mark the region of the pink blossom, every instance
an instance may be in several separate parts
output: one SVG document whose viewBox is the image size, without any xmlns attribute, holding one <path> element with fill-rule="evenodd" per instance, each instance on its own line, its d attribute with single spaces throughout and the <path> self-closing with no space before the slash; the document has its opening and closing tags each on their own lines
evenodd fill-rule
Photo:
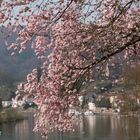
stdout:
<svg viewBox="0 0 140 140">
<path fill-rule="evenodd" d="M 140 55 L 140 31 L 139 27 L 140 19 L 140 12 L 139 3 L 135 1 L 132 1 L 132 5 L 127 1 L 103 0 L 105 1 L 90 1 L 89 10 L 84 9 L 80 2 L 76 1 L 67 1 L 63 2 L 63 0 L 52 2 L 46 1 L 40 6 L 33 0 L 28 0 L 24 1 L 17 1 L 10 4 L 5 2 L 2 4 L 4 8 L 0 8 L 0 23 L 6 22 L 8 28 L 18 34 L 16 41 L 7 48 L 20 53 L 26 50 L 27 45 L 31 43 L 31 46 L 38 58 L 41 58 L 42 64 L 40 73 L 36 68 L 31 73 L 27 75 L 27 83 L 25 83 L 24 89 L 26 93 L 26 97 L 31 95 L 35 96 L 34 100 L 38 107 L 38 111 L 36 117 L 36 125 L 33 131 L 39 131 L 43 136 L 47 138 L 48 134 L 56 129 L 60 131 L 66 131 L 73 130 L 72 116 L 68 114 L 69 105 L 77 106 L 78 96 L 85 94 L 85 91 L 81 91 L 80 86 L 85 83 L 93 79 L 94 74 L 98 71 L 104 71 L 104 63 L 108 61 L 114 67 L 116 64 L 117 57 L 112 58 L 115 54 L 120 53 L 124 56 L 123 58 L 127 61 L 132 58 L 137 54 L 138 58 Z M 12 15 L 14 6 L 22 6 L 22 7 L 15 17 Z M 88 1 L 81 2 L 86 5 Z M 11 24 L 15 21 L 16 26 Z M 32 6 L 27 5 L 30 3 Z M 36 11 L 32 10 L 35 8 Z"/>
</svg>

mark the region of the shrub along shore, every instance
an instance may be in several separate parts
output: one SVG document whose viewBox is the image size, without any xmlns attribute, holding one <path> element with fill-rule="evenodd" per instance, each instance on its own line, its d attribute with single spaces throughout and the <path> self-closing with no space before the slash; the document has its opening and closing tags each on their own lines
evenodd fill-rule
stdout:
<svg viewBox="0 0 140 140">
<path fill-rule="evenodd" d="M 7 109 L 3 109 L 0 113 L 0 123 L 14 122 L 17 121 L 24 120 L 26 118 L 25 114 L 17 109 L 11 108 L 5 108 Z"/>
</svg>

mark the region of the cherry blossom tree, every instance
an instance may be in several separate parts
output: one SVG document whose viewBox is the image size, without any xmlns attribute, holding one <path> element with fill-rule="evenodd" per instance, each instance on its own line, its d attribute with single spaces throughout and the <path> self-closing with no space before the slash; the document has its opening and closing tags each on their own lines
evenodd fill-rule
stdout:
<svg viewBox="0 0 140 140">
<path fill-rule="evenodd" d="M 9 49 L 13 50 L 12 55 L 16 52 L 26 51 L 27 46 L 29 43 L 34 50 L 39 59 L 42 59 L 43 62 L 40 73 L 36 68 L 31 73 L 27 75 L 27 82 L 24 86 L 26 91 L 29 95 L 33 94 L 35 97 L 34 101 L 38 106 L 38 111 L 36 125 L 34 130 L 41 132 L 43 136 L 47 137 L 47 134 L 55 130 L 64 131 L 68 131 L 73 129 L 72 124 L 72 117 L 68 113 L 69 105 L 77 105 L 77 97 L 85 92 L 80 90 L 83 83 L 93 78 L 94 69 L 100 70 L 104 64 L 113 62 L 111 60 L 115 55 L 121 53 L 126 61 L 132 65 L 139 63 L 140 47 L 140 0 L 64 0 L 4 0 L 1 2 L 0 15 L 0 21 L 1 25 L 6 27 L 11 31 L 16 32 L 18 35 L 17 39 L 12 43 L 8 42 L 8 39 L 5 41 Z"/>
</svg>

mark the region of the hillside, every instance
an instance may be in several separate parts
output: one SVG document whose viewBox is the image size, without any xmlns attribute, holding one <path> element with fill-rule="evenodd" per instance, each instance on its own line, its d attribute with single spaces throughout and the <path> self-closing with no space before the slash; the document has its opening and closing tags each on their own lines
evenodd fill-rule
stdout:
<svg viewBox="0 0 140 140">
<path fill-rule="evenodd" d="M 31 72 L 31 71 L 33 68 L 38 66 L 40 62 L 39 61 L 35 55 L 33 51 L 33 50 L 28 47 L 27 51 L 20 54 L 18 54 L 18 53 L 13 56 L 11 56 L 11 51 L 7 50 L 7 46 L 6 48 L 4 41 L 4 36 L 5 38 L 7 34 L 7 30 L 6 29 L 2 29 L 2 32 L 0 32 L 0 73 L 1 71 L 11 75 L 13 75 L 11 76 L 19 80 L 21 80 L 25 79 L 25 78 L 27 74 L 27 73 Z M 14 42 L 13 41 L 16 36 L 15 34 L 12 34 L 11 38 L 9 38 L 10 42 Z"/>
<path fill-rule="evenodd" d="M 6 41 L 4 39 L 8 36 L 8 32 L 5 28 L 1 28 L 2 31 L 0 33 L 0 97 L 5 98 L 9 93 L 10 92 L 15 89 L 15 83 L 21 81 L 25 80 L 28 73 L 32 71 L 32 69 L 37 67 L 38 65 L 39 67 L 40 62 L 35 55 L 32 49 L 28 47 L 27 51 L 22 53 L 23 54 L 18 54 L 18 53 L 13 56 L 11 56 L 11 51 L 7 50 L 7 48 L 4 42 Z M 16 37 L 16 34 L 12 34 L 12 36 L 8 38 L 8 41 L 13 42 Z"/>
</svg>

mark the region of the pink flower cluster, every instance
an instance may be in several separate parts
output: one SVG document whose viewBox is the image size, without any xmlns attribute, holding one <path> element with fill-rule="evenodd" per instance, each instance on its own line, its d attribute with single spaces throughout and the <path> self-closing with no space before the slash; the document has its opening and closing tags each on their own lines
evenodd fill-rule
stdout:
<svg viewBox="0 0 140 140">
<path fill-rule="evenodd" d="M 100 0 L 92 3 L 91 1 L 75 1 L 71 0 L 65 1 L 60 0 L 56 1 L 43 0 L 39 6 L 37 1 L 20 1 L 17 3 L 7 3 L 4 5 L 5 9 L 1 7 L 0 17 L 0 21 L 2 24 L 5 20 L 5 26 L 8 22 L 8 27 L 15 29 L 18 36 L 15 43 L 12 43 L 9 48 L 21 52 L 26 50 L 27 44 L 31 43 L 31 46 L 39 58 L 43 58 L 43 63 L 41 69 L 41 75 L 36 68 L 27 77 L 27 82 L 25 85 L 25 91 L 30 95 L 34 95 L 35 99 L 34 100 L 38 107 L 38 112 L 36 116 L 36 125 L 34 130 L 41 132 L 43 136 L 47 137 L 48 133 L 56 130 L 63 131 L 67 131 L 72 130 L 72 123 L 73 117 L 68 114 L 69 106 L 78 106 L 78 96 L 84 92 L 80 90 L 83 83 L 93 78 L 94 67 L 98 68 L 98 70 L 102 67 L 102 63 L 109 61 L 115 54 L 120 53 L 124 54 L 124 59 L 132 58 L 135 56 L 139 59 L 140 51 L 140 7 L 139 2 L 132 0 L 126 0 L 122 1 L 116 0 Z M 14 17 L 10 14 L 16 6 L 20 6 L 19 14 Z M 15 26 L 10 22 L 14 20 L 17 26 Z M 37 6 L 32 8 L 32 4 Z M 23 21 L 23 24 L 20 22 Z"/>
</svg>

